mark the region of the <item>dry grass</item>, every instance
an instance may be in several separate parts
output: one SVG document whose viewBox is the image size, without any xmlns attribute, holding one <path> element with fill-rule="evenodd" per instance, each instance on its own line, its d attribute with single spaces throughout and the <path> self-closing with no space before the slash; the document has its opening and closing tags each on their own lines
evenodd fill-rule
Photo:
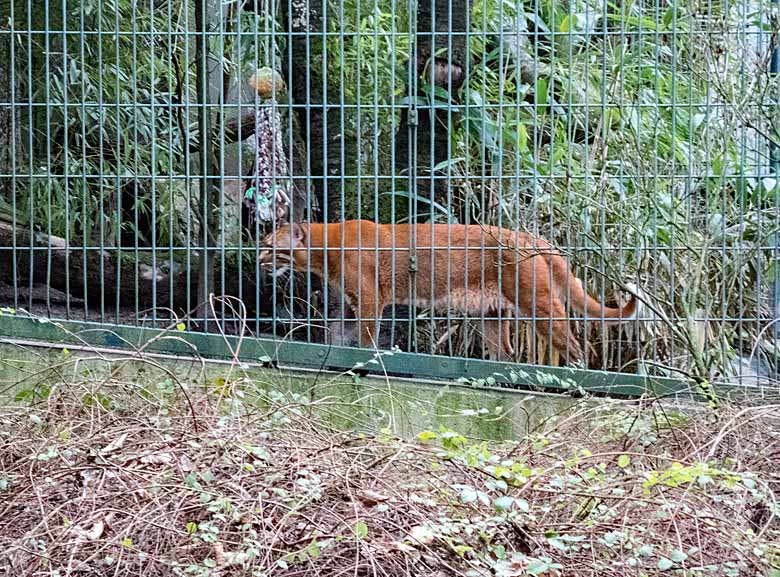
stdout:
<svg viewBox="0 0 780 577">
<path fill-rule="evenodd" d="M 384 432 L 371 436 L 333 431 L 310 416 L 306 405 L 280 395 L 250 403 L 229 384 L 217 390 L 142 394 L 108 381 L 86 398 L 79 387 L 57 387 L 36 407 L 6 407 L 0 414 L 0 573 L 10 575 L 48 575 L 359 576 L 554 575 L 569 576 L 678 575 L 780 575 L 780 526 L 775 495 L 780 488 L 778 406 L 695 416 L 672 416 L 655 404 L 576 409 L 553 420 L 523 441 L 492 444 L 466 439 L 451 431 L 432 431 L 411 442 Z"/>
</svg>

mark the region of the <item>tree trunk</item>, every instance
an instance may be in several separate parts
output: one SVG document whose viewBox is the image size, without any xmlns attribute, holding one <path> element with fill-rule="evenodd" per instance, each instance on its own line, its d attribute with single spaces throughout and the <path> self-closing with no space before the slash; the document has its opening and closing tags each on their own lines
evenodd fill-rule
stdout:
<svg viewBox="0 0 780 577">
<path fill-rule="evenodd" d="M 411 68 L 416 77 L 408 88 L 411 103 L 418 99 L 428 99 L 432 91 L 425 86 L 435 86 L 445 90 L 453 104 L 456 99 L 456 94 L 465 79 L 467 48 L 467 37 L 471 0 L 420 0 L 417 17 L 416 50 Z M 431 106 L 409 107 L 402 112 L 396 139 L 396 168 L 415 178 L 417 197 L 434 200 L 445 205 L 447 196 L 446 179 L 433 179 L 435 166 L 448 159 L 450 133 L 457 114 L 444 109 L 437 109 Z M 448 32 L 455 34 L 450 37 L 440 35 Z M 429 211 L 427 203 L 424 210 Z"/>
<path fill-rule="evenodd" d="M 344 146 L 344 137 L 342 133 L 342 111 L 335 97 L 336 91 L 331 89 L 336 83 L 325 79 L 323 75 L 323 53 L 326 49 L 322 20 L 323 11 L 327 9 L 327 0 L 293 0 L 281 3 L 282 19 L 286 31 L 290 33 L 290 61 L 284 68 L 291 99 L 296 105 L 307 105 L 296 110 L 301 139 L 308 151 L 307 167 L 317 207 L 309 219 L 333 222 L 341 220 L 342 208 L 341 198 L 342 184 L 337 180 L 342 174 L 342 150 Z"/>
<path fill-rule="evenodd" d="M 5 175 L 12 174 L 14 168 L 13 153 L 18 151 L 19 140 L 18 135 L 18 123 L 15 127 L 14 118 L 15 112 L 12 101 L 12 83 L 11 67 L 15 65 L 12 56 L 12 38 L 10 34 L 2 34 L 0 38 L 0 102 L 5 103 L 0 105 L 0 172 Z M 0 199 L 4 199 L 10 203 L 15 195 L 13 179 L 4 175 L 0 180 Z M 0 22 L 0 27 L 6 28 L 6 22 Z"/>
</svg>

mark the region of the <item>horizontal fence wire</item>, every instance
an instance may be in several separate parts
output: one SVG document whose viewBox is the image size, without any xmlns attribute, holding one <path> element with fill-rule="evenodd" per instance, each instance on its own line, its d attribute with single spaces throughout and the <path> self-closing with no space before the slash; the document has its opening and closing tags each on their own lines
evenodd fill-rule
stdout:
<svg viewBox="0 0 780 577">
<path fill-rule="evenodd" d="M 283 341 L 374 347 L 457 357 L 567 366 L 749 386 L 761 394 L 778 389 L 780 315 L 780 80 L 779 3 L 769 0 L 675 3 L 662 0 L 616 3 L 599 0 L 397 0 L 182 2 L 11 1 L 0 31 L 0 311 L 91 323 L 164 327 L 182 322 L 188 332 L 260 336 Z"/>
</svg>

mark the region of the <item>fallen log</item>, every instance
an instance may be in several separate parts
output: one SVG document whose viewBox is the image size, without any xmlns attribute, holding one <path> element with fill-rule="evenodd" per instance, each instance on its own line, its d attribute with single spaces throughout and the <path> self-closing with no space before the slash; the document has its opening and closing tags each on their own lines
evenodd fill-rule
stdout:
<svg viewBox="0 0 780 577">
<path fill-rule="evenodd" d="M 153 262 L 151 250 L 119 249 L 115 247 L 100 249 L 68 246 L 64 239 L 9 224 L 0 220 L 0 278 L 4 283 L 18 286 L 43 285 L 59 291 L 75 301 L 83 301 L 88 308 L 115 307 L 139 311 L 148 309 L 167 308 L 181 315 L 193 309 L 196 304 L 198 273 L 200 269 L 200 252 L 192 250 L 188 269 L 185 262 L 170 260 L 167 248 L 157 250 L 157 259 Z M 221 252 L 214 248 L 212 258 L 217 259 L 216 272 L 216 292 L 221 295 L 243 298 L 248 308 L 253 307 L 258 284 L 253 270 L 244 270 L 240 276 L 236 257 L 220 262 Z M 261 289 L 271 289 L 262 282 L 261 276 Z"/>
</svg>

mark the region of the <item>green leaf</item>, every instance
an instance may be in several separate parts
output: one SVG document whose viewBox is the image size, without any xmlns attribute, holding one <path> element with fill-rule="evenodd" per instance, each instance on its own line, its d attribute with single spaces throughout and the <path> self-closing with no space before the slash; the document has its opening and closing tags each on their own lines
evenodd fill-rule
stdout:
<svg viewBox="0 0 780 577">
<path fill-rule="evenodd" d="M 463 504 L 467 504 L 476 501 L 478 497 L 476 490 L 472 488 L 464 488 L 460 494 L 460 499 Z"/>
<path fill-rule="evenodd" d="M 563 33 L 569 32 L 571 25 L 571 19 L 570 15 L 566 15 L 562 21 L 559 27 L 559 31 Z"/>
<path fill-rule="evenodd" d="M 686 560 L 688 556 L 683 552 L 678 550 L 674 550 L 670 555 L 670 558 L 675 562 L 680 563 Z"/>
<path fill-rule="evenodd" d="M 179 331 L 183 331 L 186 329 L 186 325 L 185 324 L 180 322 L 176 325 L 176 329 Z"/>
<path fill-rule="evenodd" d="M 531 575 L 540 575 L 547 574 L 550 569 L 557 569 L 561 568 L 561 565 L 553 563 L 551 559 L 545 557 L 537 559 L 534 559 L 529 562 L 526 568 L 526 572 Z"/>
<path fill-rule="evenodd" d="M 355 525 L 354 530 L 355 534 L 358 539 L 364 539 L 368 534 L 368 528 L 365 522 L 359 520 Z"/>
<path fill-rule="evenodd" d="M 321 550 L 318 543 L 314 540 L 306 549 L 306 553 L 312 558 L 316 558 L 320 556 Z"/>
<path fill-rule="evenodd" d="M 536 83 L 534 94 L 534 98 L 535 104 L 539 106 L 543 106 L 547 104 L 548 94 L 548 82 L 546 78 L 539 78 Z"/>
<path fill-rule="evenodd" d="M 128 537 L 124 537 L 121 542 L 121 546 L 124 548 L 132 548 L 133 544 L 132 538 Z"/>
<path fill-rule="evenodd" d="M 521 153 L 528 152 L 528 136 L 526 126 L 522 123 L 518 123 L 518 129 L 517 127 L 518 135 L 518 148 Z"/>
<path fill-rule="evenodd" d="M 506 511 L 511 507 L 514 502 L 514 498 L 507 496 L 496 498 L 493 503 L 494 508 L 498 511 Z"/>
<path fill-rule="evenodd" d="M 629 456 L 624 454 L 618 458 L 618 465 L 619 467 L 624 469 L 629 466 L 629 465 L 631 461 Z"/>
<path fill-rule="evenodd" d="M 670 569 L 675 564 L 670 559 L 663 557 L 658 561 L 658 569 L 664 571 Z"/>
<path fill-rule="evenodd" d="M 198 524 L 194 522 L 191 521 L 186 524 L 185 528 L 188 534 L 194 534 L 197 532 L 198 528 Z"/>
<path fill-rule="evenodd" d="M 451 168 L 457 164 L 461 163 L 465 163 L 467 159 L 464 157 L 458 157 L 444 160 L 440 162 L 433 167 L 433 171 L 436 172 Z"/>
<path fill-rule="evenodd" d="M 419 433 L 417 436 L 420 441 L 425 442 L 429 441 L 436 438 L 437 434 L 436 433 L 432 431 L 427 430 Z"/>
</svg>

